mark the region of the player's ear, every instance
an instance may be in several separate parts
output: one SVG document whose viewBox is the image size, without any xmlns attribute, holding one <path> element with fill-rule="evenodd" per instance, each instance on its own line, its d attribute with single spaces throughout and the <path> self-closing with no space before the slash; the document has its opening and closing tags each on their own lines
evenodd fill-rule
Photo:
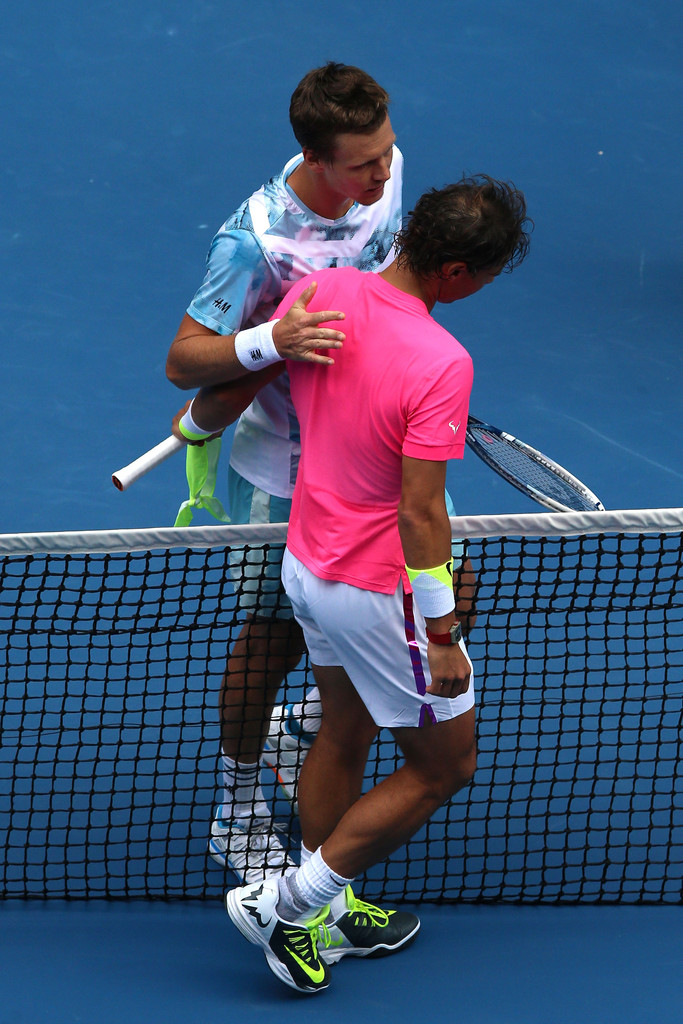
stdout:
<svg viewBox="0 0 683 1024">
<path fill-rule="evenodd" d="M 325 162 L 319 154 L 308 148 L 302 148 L 302 151 L 304 162 L 309 169 L 313 171 L 319 171 L 324 167 Z"/>
<path fill-rule="evenodd" d="M 456 278 L 468 272 L 466 263 L 460 261 L 450 261 L 442 265 L 441 270 L 441 276 L 444 278 Z"/>
</svg>

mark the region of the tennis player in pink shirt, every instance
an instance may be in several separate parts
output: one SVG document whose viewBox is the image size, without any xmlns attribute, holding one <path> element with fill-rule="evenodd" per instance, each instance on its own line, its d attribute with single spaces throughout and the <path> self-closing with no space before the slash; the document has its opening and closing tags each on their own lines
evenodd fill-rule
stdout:
<svg viewBox="0 0 683 1024">
<path fill-rule="evenodd" d="M 351 881 L 406 842 L 440 805 L 471 780 L 476 764 L 473 672 L 454 611 L 450 524 L 444 498 L 447 460 L 463 456 L 472 373 L 471 358 L 458 342 L 431 318 L 433 305 L 464 299 L 523 261 L 529 245 L 524 197 L 512 186 L 482 176 L 424 194 L 397 237 L 397 260 L 377 276 L 348 268 L 323 271 L 295 285 L 275 314 L 281 317 L 288 309 L 344 311 L 344 345 L 330 354 L 335 363 L 288 362 L 292 398 L 301 429 L 302 449 L 281 575 L 304 635 L 324 708 L 321 727 L 300 773 L 299 808 L 303 843 L 299 870 L 227 892 L 226 909 L 241 933 L 264 950 L 269 967 L 285 984 L 304 992 L 318 992 L 330 984 L 330 966 L 348 952 L 340 911 L 352 897 Z M 390 729 L 404 756 L 403 767 L 361 796 L 366 760 L 378 726 Z M 396 910 L 373 928 L 373 943 L 355 955 L 377 956 L 409 944 L 419 931 L 418 917 Z M 221 425 L 199 395 L 194 415 L 207 431 Z"/>
</svg>

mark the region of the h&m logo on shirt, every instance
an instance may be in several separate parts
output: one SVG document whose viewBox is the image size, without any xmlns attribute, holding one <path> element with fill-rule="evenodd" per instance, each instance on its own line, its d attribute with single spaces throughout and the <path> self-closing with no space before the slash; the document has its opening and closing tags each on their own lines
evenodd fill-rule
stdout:
<svg viewBox="0 0 683 1024">
<path fill-rule="evenodd" d="M 213 306 L 218 308 L 223 313 L 227 312 L 231 307 L 231 303 L 226 301 L 219 297 L 213 302 Z"/>
</svg>

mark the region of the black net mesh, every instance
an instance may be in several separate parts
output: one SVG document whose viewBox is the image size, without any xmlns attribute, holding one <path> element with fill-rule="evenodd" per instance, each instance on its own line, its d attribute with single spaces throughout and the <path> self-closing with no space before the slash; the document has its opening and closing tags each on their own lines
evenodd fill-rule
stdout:
<svg viewBox="0 0 683 1024">
<path fill-rule="evenodd" d="M 683 899 L 683 791 L 681 759 L 683 704 L 683 629 L 681 533 L 490 539 L 469 543 L 468 552 L 478 576 L 477 620 L 467 644 L 476 670 L 479 762 L 474 782 L 441 809 L 407 846 L 369 872 L 357 888 L 388 901 L 679 902 Z M 0 889 L 5 897 L 112 898 L 216 898 L 235 881 L 206 855 L 209 829 L 220 790 L 217 699 L 228 650 L 242 629 L 241 590 L 261 587 L 252 566 L 277 547 L 232 553 L 253 564 L 232 584 L 226 549 L 13 557 L 0 559 Z M 262 782 L 284 842 L 297 856 L 297 820 L 276 787 L 273 771 L 263 769 Z M 391 773 L 401 761 L 390 735 L 382 731 L 368 763 L 366 786 Z M 287 677 L 279 700 L 300 701 L 312 682 L 306 660 Z"/>
</svg>

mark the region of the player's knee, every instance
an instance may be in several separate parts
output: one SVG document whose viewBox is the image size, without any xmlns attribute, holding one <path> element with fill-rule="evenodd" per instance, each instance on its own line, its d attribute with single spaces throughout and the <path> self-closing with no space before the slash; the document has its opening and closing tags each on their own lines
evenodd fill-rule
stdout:
<svg viewBox="0 0 683 1024">
<path fill-rule="evenodd" d="M 453 784 L 457 787 L 452 791 L 455 792 L 467 785 L 472 781 L 476 771 L 477 763 L 477 754 L 476 747 L 474 744 L 471 749 L 464 753 L 457 761 Z"/>
<path fill-rule="evenodd" d="M 446 765 L 442 764 L 440 772 L 435 778 L 435 798 L 439 807 L 472 781 L 476 770 L 476 748 L 474 744 L 469 750 L 456 753 Z"/>
</svg>

